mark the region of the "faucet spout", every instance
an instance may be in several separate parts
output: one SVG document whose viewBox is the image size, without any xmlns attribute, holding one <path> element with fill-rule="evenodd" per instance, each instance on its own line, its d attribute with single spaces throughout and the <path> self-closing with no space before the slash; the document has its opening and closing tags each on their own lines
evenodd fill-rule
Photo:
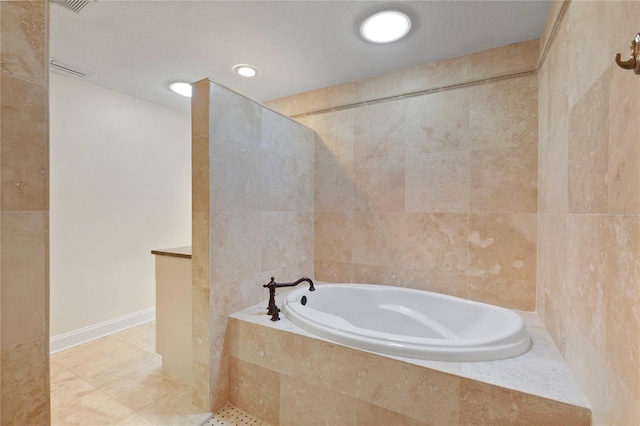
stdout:
<svg viewBox="0 0 640 426">
<path fill-rule="evenodd" d="M 276 321 L 280 320 L 279 314 L 280 310 L 277 306 L 275 302 L 275 294 L 276 288 L 285 287 L 292 287 L 297 285 L 303 282 L 306 282 L 310 284 L 309 291 L 315 291 L 314 283 L 310 278 L 306 277 L 301 278 L 295 282 L 289 283 L 279 283 L 275 282 L 274 277 L 271 277 L 271 281 L 267 284 L 262 285 L 264 288 L 268 288 L 270 296 L 267 308 L 268 311 L 267 314 L 272 316 L 271 321 Z"/>
</svg>

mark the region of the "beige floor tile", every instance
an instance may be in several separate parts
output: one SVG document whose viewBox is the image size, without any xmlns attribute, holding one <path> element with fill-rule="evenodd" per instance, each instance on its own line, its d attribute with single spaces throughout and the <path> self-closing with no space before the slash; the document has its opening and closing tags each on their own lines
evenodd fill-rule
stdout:
<svg viewBox="0 0 640 426">
<path fill-rule="evenodd" d="M 75 374 L 56 363 L 51 361 L 51 378 L 50 382 L 51 390 L 51 410 L 56 409 L 96 390 L 96 388 Z"/>
<path fill-rule="evenodd" d="M 51 422 L 52 426 L 69 426 L 73 425 L 92 426 L 115 425 L 133 415 L 133 411 L 104 393 L 96 389 L 69 402 L 61 405 L 52 410 L 51 417 Z"/>
<path fill-rule="evenodd" d="M 144 350 L 129 345 L 123 351 L 112 353 L 104 357 L 96 357 L 70 370 L 97 387 L 102 388 L 120 379 L 135 375 L 140 370 L 155 367 L 161 367 L 161 357 L 156 354 L 152 354 Z"/>
<path fill-rule="evenodd" d="M 111 355 L 125 352 L 131 350 L 132 346 L 127 343 L 109 336 L 108 336 L 75 347 L 55 354 L 51 356 L 51 360 L 66 368 L 74 371 L 88 363 L 95 363 L 96 361 L 108 359 Z"/>
<path fill-rule="evenodd" d="M 190 386 L 185 385 L 179 389 L 167 395 L 143 410 L 139 413 L 148 420 L 159 425 L 170 426 L 190 426 L 203 419 L 207 412 L 195 406 L 191 402 L 191 396 L 192 392 Z"/>
<path fill-rule="evenodd" d="M 155 322 L 150 322 L 53 355 L 51 359 L 51 387 L 52 425 L 68 426 L 73 425 L 93 426 L 106 425 L 163 425 L 192 425 L 202 420 L 207 413 L 191 404 L 191 388 L 178 380 L 164 374 L 161 367 L 161 357 L 155 353 Z"/>
<path fill-rule="evenodd" d="M 134 415 L 126 419 L 122 422 L 117 425 L 119 426 L 156 426 L 156 425 L 138 414 L 134 414 Z"/>
<path fill-rule="evenodd" d="M 110 336 L 112 337 L 152 353 L 156 353 L 156 322 L 152 321 L 147 323 L 121 331 Z"/>
<path fill-rule="evenodd" d="M 101 388 L 104 392 L 113 397 L 135 411 L 139 411 L 172 392 L 177 390 L 184 386 L 184 383 L 163 373 L 160 366 L 152 366 L 152 367 L 139 370 L 132 374 L 118 379 Z"/>
</svg>

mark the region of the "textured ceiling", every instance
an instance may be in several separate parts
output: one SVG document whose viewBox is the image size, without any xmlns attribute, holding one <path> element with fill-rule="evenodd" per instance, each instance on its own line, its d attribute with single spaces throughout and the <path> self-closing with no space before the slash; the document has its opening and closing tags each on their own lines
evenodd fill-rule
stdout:
<svg viewBox="0 0 640 426">
<path fill-rule="evenodd" d="M 55 4 L 51 6 L 51 57 L 93 72 L 88 82 L 135 96 L 188 113 L 191 101 L 168 91 L 169 82 L 180 80 L 191 82 L 209 77 L 260 102 L 425 63 L 540 37 L 550 1 L 210 1 L 123 1 L 101 0 L 77 14 Z M 359 24 L 368 15 L 386 7 L 403 11 L 412 18 L 412 28 L 405 40 L 385 45 L 369 44 L 359 37 Z M 232 67 L 240 63 L 248 63 L 260 68 L 260 75 L 252 80 L 233 74 Z"/>
</svg>

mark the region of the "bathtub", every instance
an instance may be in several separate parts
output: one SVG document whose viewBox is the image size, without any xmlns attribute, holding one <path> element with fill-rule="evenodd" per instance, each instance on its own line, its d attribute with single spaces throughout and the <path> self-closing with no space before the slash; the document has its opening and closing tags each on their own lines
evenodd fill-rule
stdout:
<svg viewBox="0 0 640 426">
<path fill-rule="evenodd" d="M 287 319 L 303 329 L 329 340 L 370 351 L 413 358 L 441 361 L 485 361 L 509 358 L 523 354 L 530 348 L 531 340 L 521 317 L 516 313 L 508 309 L 437 293 L 397 287 L 361 284 L 318 284 L 314 293 L 303 287 L 284 296 L 283 312 Z"/>
</svg>

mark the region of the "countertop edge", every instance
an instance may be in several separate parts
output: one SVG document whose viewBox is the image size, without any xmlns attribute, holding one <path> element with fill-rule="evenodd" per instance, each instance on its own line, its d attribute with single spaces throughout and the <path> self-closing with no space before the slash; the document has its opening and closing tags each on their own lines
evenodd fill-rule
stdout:
<svg viewBox="0 0 640 426">
<path fill-rule="evenodd" d="M 151 250 L 151 254 L 156 255 L 184 258 L 191 259 L 192 257 L 191 251 L 192 247 L 190 246 L 184 246 L 186 247 L 181 247 L 162 249 Z"/>
</svg>

